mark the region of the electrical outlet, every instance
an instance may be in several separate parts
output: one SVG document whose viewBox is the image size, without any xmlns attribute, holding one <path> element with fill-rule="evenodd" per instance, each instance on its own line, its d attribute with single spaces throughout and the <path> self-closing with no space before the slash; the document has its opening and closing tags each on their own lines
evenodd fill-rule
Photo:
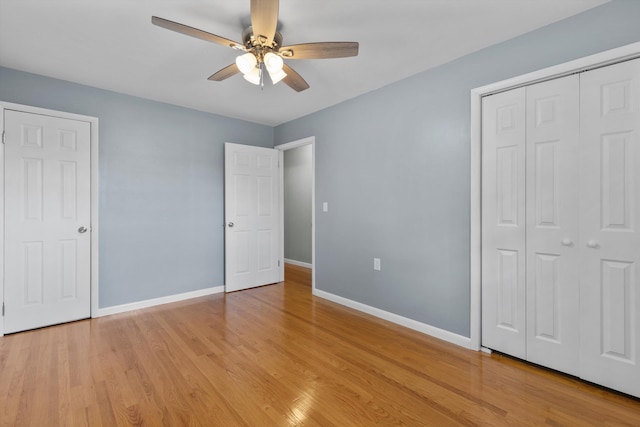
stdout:
<svg viewBox="0 0 640 427">
<path fill-rule="evenodd" d="M 381 262 L 380 258 L 374 258 L 374 264 L 373 266 L 374 270 L 379 271 L 381 270 Z"/>
<path fill-rule="evenodd" d="M 328 212 L 328 202 L 323 202 L 323 212 Z"/>
</svg>

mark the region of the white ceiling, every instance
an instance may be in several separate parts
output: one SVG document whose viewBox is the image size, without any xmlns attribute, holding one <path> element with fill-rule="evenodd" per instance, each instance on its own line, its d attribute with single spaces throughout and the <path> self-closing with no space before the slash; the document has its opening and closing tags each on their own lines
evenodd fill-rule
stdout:
<svg viewBox="0 0 640 427">
<path fill-rule="evenodd" d="M 607 2 L 601 0 L 280 0 L 280 29 L 286 44 L 326 41 L 359 41 L 361 54 L 354 58 L 287 61 L 312 87 L 298 94 L 282 83 L 274 86 L 267 82 L 263 90 L 246 82 L 240 74 L 221 82 L 208 82 L 207 77 L 234 61 L 237 51 L 170 31 L 150 24 L 151 16 L 155 15 L 201 29 L 240 42 L 242 29 L 249 24 L 250 0 L 0 0 L 0 65 L 140 97 L 269 125 L 277 125 L 322 109 L 499 42 L 503 41 Z"/>
</svg>

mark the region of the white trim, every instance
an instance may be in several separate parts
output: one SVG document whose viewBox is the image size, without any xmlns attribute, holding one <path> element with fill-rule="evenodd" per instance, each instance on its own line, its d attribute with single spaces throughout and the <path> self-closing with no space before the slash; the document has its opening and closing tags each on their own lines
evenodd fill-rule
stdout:
<svg viewBox="0 0 640 427">
<path fill-rule="evenodd" d="M 279 242 L 279 259 L 283 261 L 279 268 L 279 282 L 283 282 L 285 278 L 284 269 L 285 258 L 284 257 L 284 155 L 284 151 L 275 149 L 278 151 L 279 177 L 279 209 L 280 213 L 279 224 L 280 229 Z"/>
<path fill-rule="evenodd" d="M 98 312 L 99 308 L 99 175 L 98 170 L 99 166 L 98 127 L 98 119 L 90 121 L 91 133 L 91 191 L 91 224 L 90 228 L 91 236 L 91 316 Z"/>
<path fill-rule="evenodd" d="M 606 66 L 640 57 L 640 42 L 636 42 L 628 45 L 602 52 L 554 66 L 546 68 L 522 75 L 473 89 L 472 93 L 477 93 L 483 96 L 519 87 L 533 84 L 554 79 L 568 75 Z"/>
<path fill-rule="evenodd" d="M 313 294 L 317 296 L 348 307 L 368 314 L 391 322 L 442 340 L 466 348 L 471 348 L 471 342 L 469 338 L 420 322 L 383 310 L 370 306 L 333 294 L 320 290 L 314 289 Z"/>
<path fill-rule="evenodd" d="M 314 266 L 310 263 L 304 262 L 290 259 L 284 258 L 284 263 L 286 264 L 290 264 L 311 269 Z"/>
<path fill-rule="evenodd" d="M 640 57 L 640 41 L 631 44 L 530 73 L 480 87 L 471 90 L 470 155 L 471 155 L 470 172 L 471 185 L 470 190 L 470 251 L 470 349 L 481 350 L 481 130 L 481 107 L 482 97 L 499 92 L 601 67 Z"/>
<path fill-rule="evenodd" d="M 312 157 L 311 164 L 312 169 L 311 173 L 312 187 L 312 260 L 309 266 L 312 270 L 312 292 L 316 291 L 316 282 L 315 255 L 316 251 L 315 202 L 315 136 L 309 137 L 286 143 L 275 146 L 274 148 L 280 151 L 279 158 L 281 164 L 283 164 L 283 155 L 284 151 L 306 145 L 311 144 L 312 150 Z M 281 259 L 284 259 L 284 175 L 284 166 L 280 170 L 280 187 L 282 190 L 280 194 L 281 228 L 280 242 L 281 254 Z M 284 281 L 284 266 L 282 266 L 281 281 Z"/>
<path fill-rule="evenodd" d="M 4 314 L 1 312 L 4 307 L 4 245 L 4 199 L 5 201 L 4 192 L 4 180 L 5 172 L 4 174 L 5 157 L 4 132 L 5 128 L 4 123 L 4 115 L 5 103 L 0 102 L 0 136 L 2 137 L 0 153 L 0 337 L 4 336 Z"/>
<path fill-rule="evenodd" d="M 94 117 L 36 107 L 0 101 L 0 130 L 4 131 L 4 110 L 13 110 L 86 122 L 90 123 L 90 167 L 91 191 L 90 199 L 91 211 L 91 223 L 90 227 L 91 233 L 91 300 L 90 304 L 91 318 L 97 312 L 99 305 L 99 277 L 98 273 L 99 263 L 99 241 L 98 202 L 99 198 L 98 189 L 99 145 L 98 118 Z M 0 224 L 4 224 L 4 145 L 3 143 L 0 158 Z M 4 302 L 4 230 L 4 225 L 0 229 L 0 279 L 0 300 Z M 0 315 L 0 336 L 4 335 L 4 319 Z"/>
<path fill-rule="evenodd" d="M 476 101 L 472 90 L 471 97 L 471 119 L 470 138 L 471 142 L 470 153 L 471 158 L 470 165 L 470 337 L 471 349 L 479 350 L 481 338 L 481 141 L 481 99 Z"/>
<path fill-rule="evenodd" d="M 141 301 L 104 308 L 98 309 L 97 313 L 94 317 L 101 317 L 136 310 L 142 309 L 165 304 L 172 303 L 205 296 L 224 292 L 224 286 L 218 286 L 189 292 Z"/>
</svg>

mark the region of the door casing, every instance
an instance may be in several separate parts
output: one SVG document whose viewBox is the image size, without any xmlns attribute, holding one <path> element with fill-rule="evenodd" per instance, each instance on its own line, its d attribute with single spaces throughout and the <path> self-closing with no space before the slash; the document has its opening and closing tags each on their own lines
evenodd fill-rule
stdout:
<svg viewBox="0 0 640 427">
<path fill-rule="evenodd" d="M 12 110 L 87 122 L 90 124 L 90 149 L 91 203 L 91 249 L 90 262 L 91 273 L 90 277 L 91 305 L 90 310 L 92 318 L 97 315 L 99 305 L 98 296 L 98 264 L 99 256 L 98 252 L 99 246 L 98 201 L 98 118 L 36 107 L 0 101 L 0 129 L 4 130 L 4 110 Z M 4 183 L 5 167 L 4 144 L 0 150 L 0 251 L 0 301 L 4 304 L 4 213 L 5 204 Z M 4 316 L 0 316 L 0 337 L 4 335 Z"/>
<path fill-rule="evenodd" d="M 470 129 L 470 152 L 471 156 L 470 167 L 470 335 L 469 348 L 475 350 L 481 350 L 481 245 L 482 241 L 481 228 L 481 209 L 482 199 L 481 194 L 482 136 L 482 122 L 481 118 L 482 102 L 482 97 L 488 95 L 589 70 L 640 57 L 640 41 L 617 48 L 509 79 L 477 88 L 471 90 L 470 99 L 471 116 Z"/>
</svg>

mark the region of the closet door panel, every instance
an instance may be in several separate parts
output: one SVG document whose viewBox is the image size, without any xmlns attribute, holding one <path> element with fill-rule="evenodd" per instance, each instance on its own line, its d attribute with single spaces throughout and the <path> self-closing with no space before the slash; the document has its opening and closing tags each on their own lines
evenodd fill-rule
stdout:
<svg viewBox="0 0 640 427">
<path fill-rule="evenodd" d="M 579 181 L 577 157 L 579 152 L 579 77 L 574 75 L 526 87 L 526 198 L 527 332 L 527 360 L 545 366 L 578 376 L 579 344 L 579 248 L 575 246 L 579 239 L 579 197 L 578 193 Z"/>
<path fill-rule="evenodd" d="M 583 73 L 581 80 L 581 226 L 582 230 L 581 255 L 581 376 L 585 379 L 640 397 L 640 129 L 640 60 L 634 60 Z"/>
<path fill-rule="evenodd" d="M 525 336 L 526 321 L 525 316 L 525 129 L 525 88 L 510 91 L 483 98 L 483 131 L 482 138 L 483 150 L 482 217 L 482 345 L 523 359 L 526 353 Z"/>
</svg>

